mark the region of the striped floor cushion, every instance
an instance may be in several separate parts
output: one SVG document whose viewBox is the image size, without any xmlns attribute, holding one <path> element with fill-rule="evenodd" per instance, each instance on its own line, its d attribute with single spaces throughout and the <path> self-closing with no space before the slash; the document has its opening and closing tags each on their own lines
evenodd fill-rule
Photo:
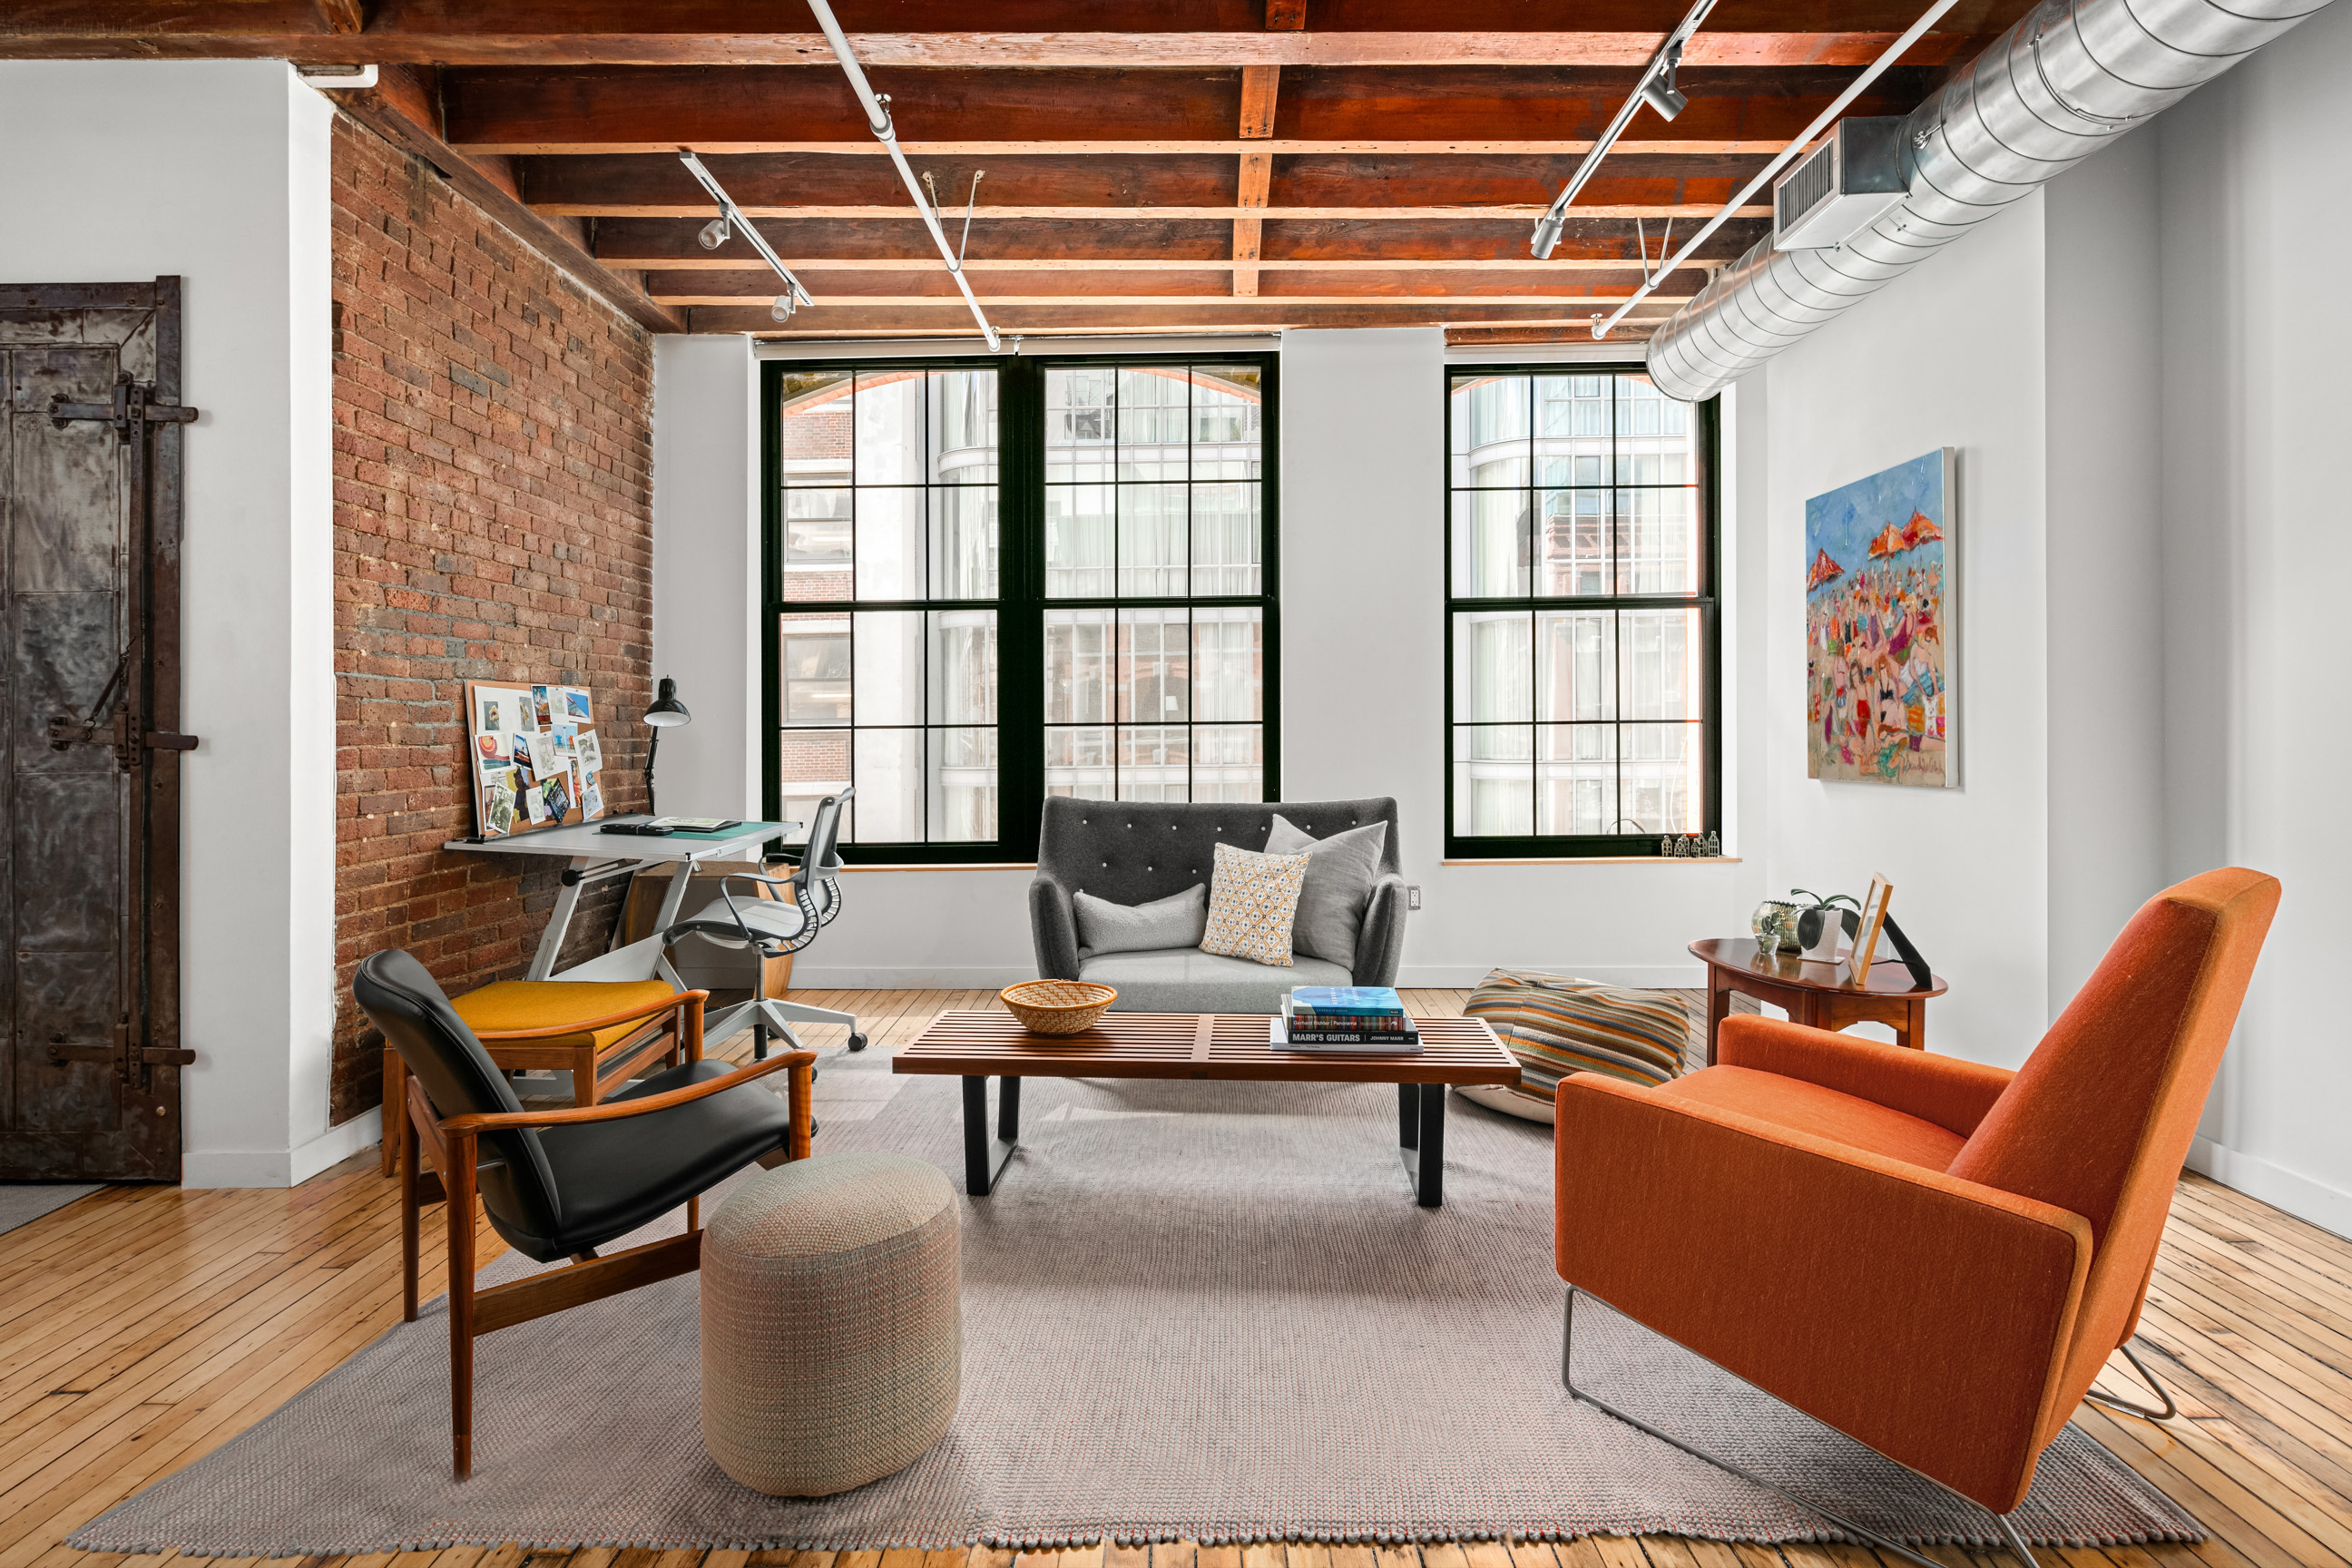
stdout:
<svg viewBox="0 0 2352 1568">
<path fill-rule="evenodd" d="M 1465 1016 L 1484 1018 L 1522 1067 L 1519 1087 L 1461 1090 L 1468 1099 L 1509 1114 L 1548 1122 L 1554 1119 L 1554 1090 L 1562 1076 L 1578 1070 L 1603 1073 L 1647 1087 L 1679 1077 L 1689 1027 L 1688 1013 L 1681 997 L 1661 992 L 1622 987 L 1543 972 L 1496 969 L 1486 977 L 1464 1008 Z"/>
</svg>

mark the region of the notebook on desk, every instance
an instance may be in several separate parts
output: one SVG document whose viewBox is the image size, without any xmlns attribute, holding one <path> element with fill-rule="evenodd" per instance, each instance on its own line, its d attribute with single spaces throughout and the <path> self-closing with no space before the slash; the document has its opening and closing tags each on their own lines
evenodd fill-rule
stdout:
<svg viewBox="0 0 2352 1568">
<path fill-rule="evenodd" d="M 710 820 L 712 819 L 665 819 L 675 824 L 670 837 L 676 839 L 704 841 L 741 838 L 757 835 L 773 837 L 798 831 L 800 824 L 785 822 L 731 822 L 708 828 L 693 828 L 682 825 L 688 820 Z"/>
</svg>

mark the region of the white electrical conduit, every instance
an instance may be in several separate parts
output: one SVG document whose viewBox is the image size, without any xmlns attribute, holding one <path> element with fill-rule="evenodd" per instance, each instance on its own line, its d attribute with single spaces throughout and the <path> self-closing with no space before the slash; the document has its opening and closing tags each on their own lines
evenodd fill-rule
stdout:
<svg viewBox="0 0 2352 1568">
<path fill-rule="evenodd" d="M 992 352 L 1000 351 L 1000 339 L 969 285 L 959 255 L 950 247 L 937 216 L 898 145 L 891 116 L 874 93 L 826 0 L 809 0 L 810 7 L 867 116 L 870 130 L 888 153 Z"/>
<path fill-rule="evenodd" d="M 789 304 L 814 305 L 812 297 L 691 150 L 680 149 L 680 160 L 721 209 L 723 222 L 740 232 L 786 284 L 788 290 L 778 309 L 787 317 L 790 312 Z M 706 238 L 705 245 L 715 245 L 717 241 Z"/>
<path fill-rule="evenodd" d="M 1658 75 L 1671 54 L 1678 56 L 1678 47 L 1689 39 L 1716 4 L 1716 0 L 1698 0 L 1655 51 L 1611 122 L 1578 165 L 1567 185 L 1538 221 L 1530 242 L 1530 253 L 1538 259 L 1549 259 L 1559 237 L 1567 208 L 1598 169 L 1646 99 L 1644 90 Z"/>
<path fill-rule="evenodd" d="M 1685 261 L 1789 162 L 1811 145 L 1877 77 L 1889 68 L 1956 4 L 1958 0 L 1938 0 L 1851 83 L 1804 131 L 1735 195 L 1678 252 L 1605 320 L 1594 322 L 1592 336 L 1600 340 Z"/>
</svg>

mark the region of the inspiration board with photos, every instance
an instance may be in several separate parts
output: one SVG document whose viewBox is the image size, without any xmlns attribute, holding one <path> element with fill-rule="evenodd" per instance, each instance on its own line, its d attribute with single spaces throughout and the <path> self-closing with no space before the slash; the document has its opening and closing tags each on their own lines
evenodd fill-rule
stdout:
<svg viewBox="0 0 2352 1568">
<path fill-rule="evenodd" d="M 484 839 L 601 818 L 607 813 L 600 776 L 604 760 L 588 690 L 577 687 L 475 681 L 467 686 L 467 754 L 475 788 L 477 835 Z"/>
</svg>

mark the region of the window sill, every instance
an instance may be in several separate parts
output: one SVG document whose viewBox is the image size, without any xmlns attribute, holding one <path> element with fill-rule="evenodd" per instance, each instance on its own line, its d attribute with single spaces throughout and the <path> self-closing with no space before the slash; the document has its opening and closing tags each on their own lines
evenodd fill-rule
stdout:
<svg viewBox="0 0 2352 1568">
<path fill-rule="evenodd" d="M 911 862 L 908 863 L 865 863 L 845 865 L 841 868 L 844 873 L 857 874 L 874 872 L 927 872 L 1036 870 L 1036 863 L 992 862 Z"/>
<path fill-rule="evenodd" d="M 1599 856 L 1595 857 L 1507 858 L 1447 858 L 1440 863 L 1444 866 L 1587 865 L 1618 864 L 1632 865 L 1714 865 L 1740 863 L 1743 858 L 1727 856 L 1717 857 Z"/>
</svg>

